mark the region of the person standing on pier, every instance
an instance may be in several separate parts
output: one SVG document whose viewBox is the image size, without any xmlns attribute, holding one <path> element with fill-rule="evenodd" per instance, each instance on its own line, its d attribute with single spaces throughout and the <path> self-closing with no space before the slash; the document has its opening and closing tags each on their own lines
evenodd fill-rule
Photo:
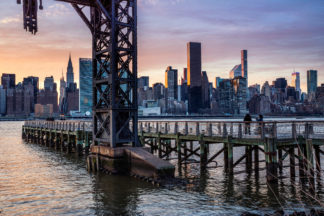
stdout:
<svg viewBox="0 0 324 216">
<path fill-rule="evenodd" d="M 259 122 L 258 131 L 259 134 L 261 134 L 262 129 L 263 115 L 259 114 L 259 116 L 260 117 L 256 118 L 257 122 Z"/>
<path fill-rule="evenodd" d="M 246 114 L 244 118 L 245 126 L 245 134 L 247 134 L 251 135 L 251 128 L 250 123 L 252 122 L 252 118 L 251 118 L 250 114 Z"/>
</svg>

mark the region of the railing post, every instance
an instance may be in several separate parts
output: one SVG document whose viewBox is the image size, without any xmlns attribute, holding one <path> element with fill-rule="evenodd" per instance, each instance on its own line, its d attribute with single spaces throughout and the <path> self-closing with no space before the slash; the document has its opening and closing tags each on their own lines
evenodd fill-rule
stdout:
<svg viewBox="0 0 324 216">
<path fill-rule="evenodd" d="M 165 126 L 165 134 L 168 134 L 168 123 L 166 121 Z"/>
<path fill-rule="evenodd" d="M 188 135 L 188 122 L 185 122 L 185 135 Z"/>
<path fill-rule="evenodd" d="M 297 139 L 297 135 L 296 124 L 294 121 L 292 124 L 292 136 L 293 140 L 296 140 Z"/>
<path fill-rule="evenodd" d="M 231 123 L 230 128 L 230 134 L 233 138 L 233 123 Z"/>
<path fill-rule="evenodd" d="M 212 123 L 209 123 L 208 126 L 208 136 L 211 137 L 212 137 Z"/>
<path fill-rule="evenodd" d="M 151 131 L 150 122 L 147 123 L 148 128 L 147 133 L 150 133 Z"/>
<path fill-rule="evenodd" d="M 201 167 L 202 169 L 206 168 L 207 164 L 205 163 L 207 163 L 208 153 L 206 144 L 204 140 L 204 135 L 202 134 L 199 135 L 200 152 L 200 161 Z"/>
<path fill-rule="evenodd" d="M 196 122 L 196 136 L 199 136 L 200 133 L 199 122 Z"/>
<path fill-rule="evenodd" d="M 241 139 L 242 139 L 243 135 L 242 129 L 242 125 L 243 124 L 239 123 L 238 134 L 238 138 Z"/>
<path fill-rule="evenodd" d="M 226 123 L 223 123 L 223 136 L 224 138 L 227 137 L 228 133 L 227 132 L 227 127 Z"/>
<path fill-rule="evenodd" d="M 156 133 L 160 132 L 159 131 L 159 122 L 156 122 Z"/>
<path fill-rule="evenodd" d="M 175 126 L 174 130 L 174 134 L 177 134 L 178 132 L 178 122 L 175 122 L 174 128 Z"/>
</svg>

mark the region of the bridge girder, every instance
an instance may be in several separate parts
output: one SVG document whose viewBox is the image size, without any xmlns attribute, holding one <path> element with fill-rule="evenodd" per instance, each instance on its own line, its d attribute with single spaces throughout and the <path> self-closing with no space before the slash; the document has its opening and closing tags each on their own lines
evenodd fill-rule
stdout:
<svg viewBox="0 0 324 216">
<path fill-rule="evenodd" d="M 58 0 L 60 1 L 70 3 L 88 27 L 92 34 L 93 96 L 93 143 L 99 145 L 107 145 L 114 148 L 129 144 L 136 147 L 140 146 L 137 135 L 138 131 L 137 116 L 137 0 Z M 36 9 L 32 14 L 35 18 L 36 27 L 27 23 L 24 28 L 35 34 L 37 32 L 37 0 L 22 0 L 36 5 Z M 86 17 L 85 8 L 90 8 L 90 15 Z M 28 18 L 24 13 L 24 19 Z M 24 12 L 26 8 L 24 3 Z"/>
</svg>

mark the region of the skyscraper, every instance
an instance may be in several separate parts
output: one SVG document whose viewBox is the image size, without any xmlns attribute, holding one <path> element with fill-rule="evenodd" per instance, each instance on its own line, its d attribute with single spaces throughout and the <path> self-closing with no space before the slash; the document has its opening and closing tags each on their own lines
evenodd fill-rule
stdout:
<svg viewBox="0 0 324 216">
<path fill-rule="evenodd" d="M 6 113 L 6 89 L 3 88 L 3 86 L 0 86 L 0 115 L 5 115 Z"/>
<path fill-rule="evenodd" d="M 201 87 L 201 73 L 202 69 L 201 56 L 201 43 L 189 42 L 187 45 L 187 82 L 188 86 L 193 87 Z"/>
<path fill-rule="evenodd" d="M 46 90 L 53 91 L 55 87 L 56 90 L 56 83 L 54 83 L 54 77 L 52 76 L 50 77 L 46 77 L 44 81 L 44 89 Z"/>
<path fill-rule="evenodd" d="M 171 100 L 177 100 L 178 91 L 178 87 L 177 83 L 178 79 L 178 71 L 177 69 L 173 69 L 171 68 L 173 67 L 169 66 L 166 71 L 165 74 L 165 88 L 167 88 L 167 98 Z"/>
<path fill-rule="evenodd" d="M 64 113 L 65 107 L 64 109 L 65 103 L 64 98 L 66 98 L 66 83 L 64 79 L 63 70 L 62 72 L 62 76 L 60 80 L 60 92 L 59 105 L 60 113 L 63 114 L 64 114 Z"/>
<path fill-rule="evenodd" d="M 203 108 L 210 108 L 210 102 L 209 87 L 209 83 L 208 76 L 206 72 L 207 71 L 203 71 L 201 77 L 202 75 L 201 81 L 202 79 L 202 102 Z"/>
<path fill-rule="evenodd" d="M 188 42 L 187 47 L 187 84 L 189 88 L 188 90 L 189 96 L 189 102 L 188 109 L 189 113 L 198 113 L 199 110 L 202 106 L 202 101 L 201 94 L 202 96 L 201 75 L 202 68 L 201 59 L 201 43 Z"/>
<path fill-rule="evenodd" d="M 33 96 L 34 100 L 32 106 L 32 112 L 34 112 L 34 105 L 37 104 L 37 95 L 39 91 L 39 77 L 30 76 L 28 77 L 23 79 L 23 85 L 24 87 L 30 85 L 32 85 L 34 90 L 33 92 L 34 94 L 34 98 Z"/>
<path fill-rule="evenodd" d="M 67 87 L 70 88 L 72 87 L 70 86 L 74 84 L 74 76 L 73 67 L 71 59 L 71 55 L 70 53 L 69 58 L 67 70 Z"/>
<path fill-rule="evenodd" d="M 299 72 L 296 72 L 292 73 L 292 81 L 291 86 L 295 88 L 296 90 L 296 91 L 300 92 L 301 91 L 300 86 L 300 74 Z"/>
<path fill-rule="evenodd" d="M 308 70 L 307 73 L 307 93 L 309 94 L 314 93 L 316 92 L 317 84 L 317 70 Z"/>
<path fill-rule="evenodd" d="M 147 76 L 143 76 L 139 78 L 138 79 L 138 88 L 141 89 L 148 88 L 149 86 L 149 77 Z"/>
<path fill-rule="evenodd" d="M 79 82 L 80 94 L 80 111 L 81 113 L 92 112 L 92 103 L 93 105 L 92 96 L 92 59 L 83 58 L 79 58 L 79 76 L 80 84 Z"/>
<path fill-rule="evenodd" d="M 241 68 L 242 72 L 241 76 L 247 79 L 245 80 L 248 80 L 248 54 L 247 50 L 241 50 Z"/>
<path fill-rule="evenodd" d="M 4 74 L 6 73 L 2 74 L 1 80 L 1 84 L 3 87 L 3 89 L 11 89 L 15 88 L 16 82 L 15 84 L 16 79 L 16 75 L 14 74 Z"/>
</svg>

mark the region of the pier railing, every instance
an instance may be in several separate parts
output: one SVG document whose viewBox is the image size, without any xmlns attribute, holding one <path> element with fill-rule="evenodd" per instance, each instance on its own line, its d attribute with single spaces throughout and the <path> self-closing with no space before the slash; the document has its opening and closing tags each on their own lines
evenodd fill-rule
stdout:
<svg viewBox="0 0 324 216">
<path fill-rule="evenodd" d="M 81 131 L 79 130 L 88 131 L 92 131 L 92 122 L 88 121 L 48 121 L 40 120 L 36 120 L 34 121 L 26 121 L 24 122 L 24 126 L 40 128 L 56 130 L 73 131 Z"/>
<path fill-rule="evenodd" d="M 253 122 L 231 121 L 162 121 L 158 121 L 140 120 L 138 124 L 139 133 L 156 133 L 167 134 L 194 135 L 192 136 L 202 135 L 212 137 L 226 137 L 230 136 L 234 138 L 249 139 L 263 139 L 267 137 L 269 138 L 284 139 L 296 139 L 301 136 L 307 139 L 324 139 L 324 121 L 277 121 Z M 36 127 L 57 130 L 80 131 L 78 130 L 88 131 L 92 131 L 92 121 L 26 121 L 24 126 Z"/>
<path fill-rule="evenodd" d="M 208 121 L 210 122 L 196 121 L 139 121 L 139 132 L 150 133 L 173 134 L 179 134 L 187 136 L 190 135 L 196 136 L 201 135 L 212 137 L 226 137 L 230 136 L 234 138 L 249 139 L 263 139 L 267 137 L 269 138 L 284 139 L 296 139 L 301 136 L 307 139 L 324 139 L 324 121 L 285 121 L 253 122 L 225 121 Z"/>
</svg>

